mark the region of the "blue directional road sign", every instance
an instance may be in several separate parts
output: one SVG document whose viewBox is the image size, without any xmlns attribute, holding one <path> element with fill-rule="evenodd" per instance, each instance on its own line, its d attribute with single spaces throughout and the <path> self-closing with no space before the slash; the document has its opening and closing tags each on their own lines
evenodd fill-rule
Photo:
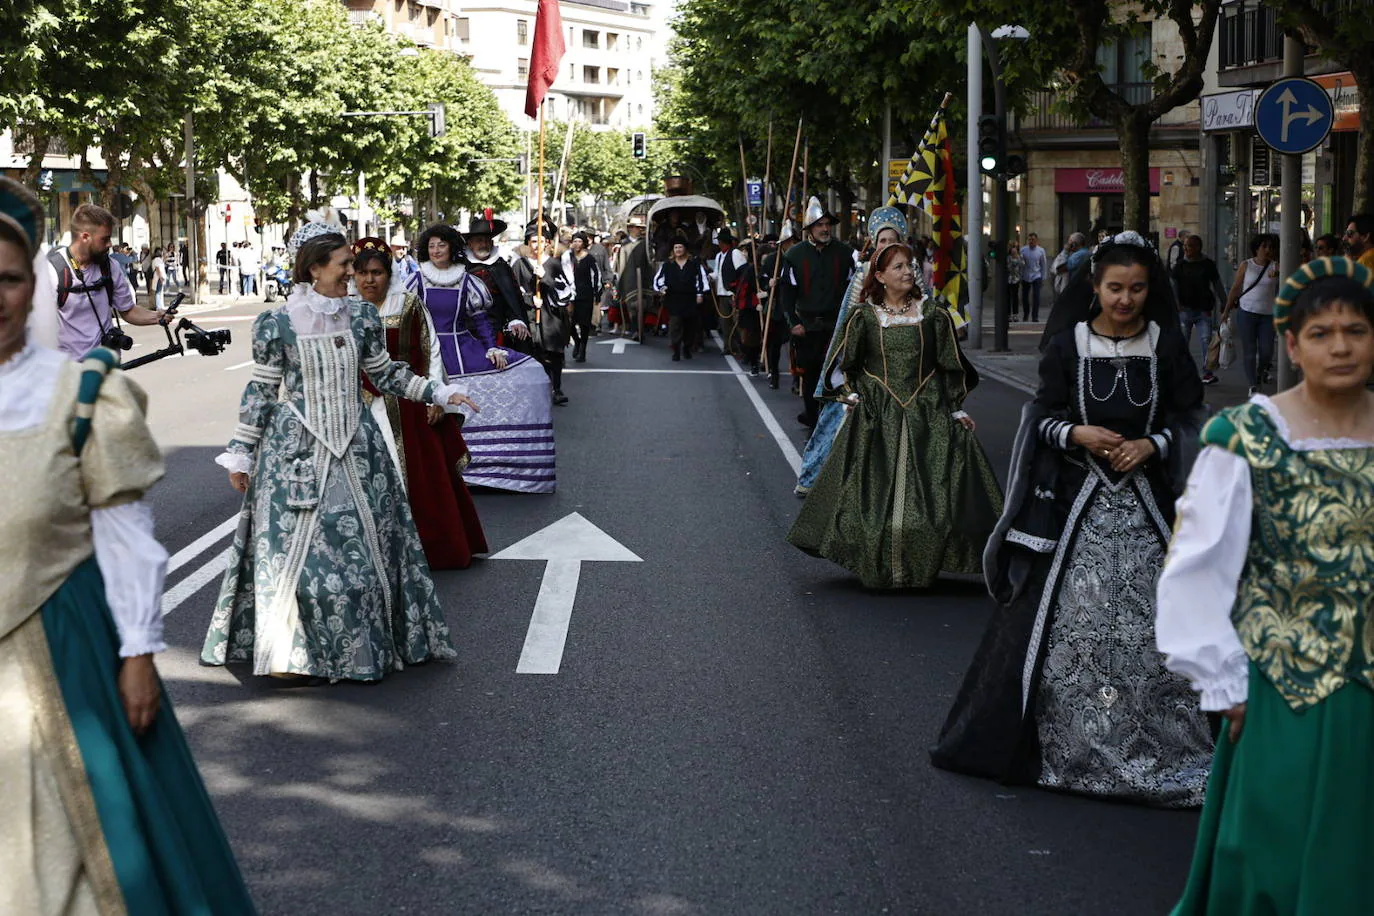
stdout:
<svg viewBox="0 0 1374 916">
<path fill-rule="evenodd" d="M 1332 101 L 1325 89 L 1312 80 L 1300 77 L 1280 79 L 1268 86 L 1261 94 L 1255 104 L 1255 126 L 1261 138 L 1271 149 L 1284 154 L 1301 154 L 1316 148 L 1326 139 L 1334 124 L 1334 109 Z"/>
<path fill-rule="evenodd" d="M 753 207 L 761 206 L 763 202 L 763 185 L 762 181 L 751 179 L 746 182 L 748 206 Z"/>
</svg>

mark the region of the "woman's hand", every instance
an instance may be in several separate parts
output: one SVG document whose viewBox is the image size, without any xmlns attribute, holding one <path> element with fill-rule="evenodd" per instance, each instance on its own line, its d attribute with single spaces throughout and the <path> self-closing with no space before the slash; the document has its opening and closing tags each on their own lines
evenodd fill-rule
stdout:
<svg viewBox="0 0 1374 916">
<path fill-rule="evenodd" d="M 1070 434 L 1070 442 L 1085 449 L 1095 456 L 1107 457 L 1126 440 L 1122 436 L 1108 429 L 1099 426 L 1083 425 L 1074 426 Z"/>
<path fill-rule="evenodd" d="M 432 426 L 438 424 L 445 415 L 445 411 L 443 407 L 439 405 L 429 405 L 426 409 L 426 416 L 428 424 Z"/>
<path fill-rule="evenodd" d="M 957 418 L 958 423 L 971 432 L 975 431 L 976 425 L 974 421 L 970 416 L 965 415 Z"/>
<path fill-rule="evenodd" d="M 1241 703 L 1221 713 L 1222 717 L 1229 723 L 1228 734 L 1229 740 L 1233 743 L 1239 740 L 1243 730 L 1247 705 L 1246 703 Z"/>
<path fill-rule="evenodd" d="M 143 735 L 153 724 L 159 707 L 161 690 L 152 654 L 146 654 L 127 658 L 122 661 L 117 678 L 118 691 L 130 726 L 136 735 Z"/>
<path fill-rule="evenodd" d="M 248 487 L 249 479 L 248 473 L 244 472 L 229 471 L 229 480 L 232 488 L 241 493 L 245 493 Z"/>
<path fill-rule="evenodd" d="M 489 352 L 488 359 L 498 369 L 503 370 L 507 368 L 508 362 L 507 356 L 504 350 L 498 349 L 494 349 Z"/>
<path fill-rule="evenodd" d="M 1158 451 L 1153 441 L 1149 439 L 1137 439 L 1124 442 L 1115 449 L 1111 451 L 1109 456 L 1112 469 L 1122 473 L 1129 472 L 1142 465 L 1152 457 Z"/>
<path fill-rule="evenodd" d="M 471 399 L 464 395 L 460 394 L 453 394 L 447 401 L 448 405 L 453 406 L 466 406 L 474 413 L 480 413 L 480 408 Z"/>
</svg>

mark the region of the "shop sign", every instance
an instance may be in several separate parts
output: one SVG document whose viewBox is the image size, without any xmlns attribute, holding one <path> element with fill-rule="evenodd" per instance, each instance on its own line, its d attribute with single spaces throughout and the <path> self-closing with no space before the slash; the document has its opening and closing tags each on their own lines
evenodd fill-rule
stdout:
<svg viewBox="0 0 1374 916">
<path fill-rule="evenodd" d="M 1359 110 L 1357 88 L 1352 74 L 1347 71 L 1338 73 L 1312 77 L 1311 79 L 1325 89 L 1332 100 L 1335 115 L 1332 132 L 1354 132 L 1359 130 Z"/>
<path fill-rule="evenodd" d="M 1202 131 L 1207 132 L 1246 129 L 1254 125 L 1254 102 L 1259 90 L 1253 89 L 1242 90 L 1206 96 L 1201 99 L 1201 109 Z"/>
<path fill-rule="evenodd" d="M 1055 173 L 1055 193 L 1114 194 L 1120 194 L 1125 192 L 1124 170 L 1120 168 L 1056 168 Z M 1151 194 L 1158 194 L 1160 189 L 1160 168 L 1149 168 L 1149 185 Z"/>
</svg>

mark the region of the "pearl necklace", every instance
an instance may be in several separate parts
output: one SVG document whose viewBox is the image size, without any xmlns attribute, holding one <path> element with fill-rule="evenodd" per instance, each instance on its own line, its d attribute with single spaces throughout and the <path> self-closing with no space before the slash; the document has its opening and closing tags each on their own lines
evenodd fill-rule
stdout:
<svg viewBox="0 0 1374 916">
<path fill-rule="evenodd" d="M 1114 351 L 1109 361 L 1116 369 L 1111 388 L 1105 396 L 1099 396 L 1095 389 L 1091 368 L 1093 359 L 1092 346 L 1094 337 L 1100 336 L 1088 325 L 1086 378 L 1088 395 L 1101 404 L 1108 401 L 1116 394 L 1118 386 L 1122 387 L 1128 402 L 1138 408 L 1143 408 L 1151 404 L 1155 395 L 1155 369 L 1153 357 L 1150 361 L 1150 387 L 1144 400 L 1138 402 L 1132 395 L 1126 368 L 1128 360 L 1120 355 L 1121 340 L 1111 340 Z"/>
</svg>

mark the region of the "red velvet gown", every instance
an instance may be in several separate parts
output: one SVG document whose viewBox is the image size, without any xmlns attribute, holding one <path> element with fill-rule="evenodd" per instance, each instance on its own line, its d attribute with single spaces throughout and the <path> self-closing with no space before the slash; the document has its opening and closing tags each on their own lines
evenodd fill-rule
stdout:
<svg viewBox="0 0 1374 916">
<path fill-rule="evenodd" d="M 488 546 L 472 497 L 460 474 L 470 459 L 456 414 L 446 414 L 437 425 L 429 425 L 426 405 L 382 395 L 364 377 L 364 389 L 370 396 L 385 397 L 386 411 L 398 450 L 412 513 L 429 564 L 432 569 L 466 569 L 471 563 L 473 555 L 488 552 Z M 427 377 L 431 357 L 424 308 L 418 299 L 408 295 L 400 315 L 383 316 L 388 350 L 394 359 L 407 363 L 418 376 Z"/>
</svg>

